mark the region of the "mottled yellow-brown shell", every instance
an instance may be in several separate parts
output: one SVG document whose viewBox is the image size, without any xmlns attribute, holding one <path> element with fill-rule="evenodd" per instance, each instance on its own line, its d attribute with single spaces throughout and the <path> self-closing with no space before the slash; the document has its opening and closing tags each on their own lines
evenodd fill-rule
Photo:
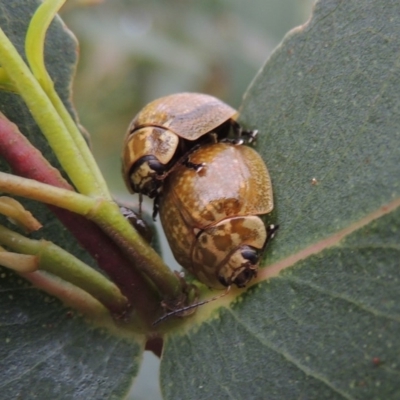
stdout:
<svg viewBox="0 0 400 400">
<path fill-rule="evenodd" d="M 179 93 L 163 97 L 153 101 L 143 108 L 132 121 L 128 130 L 128 135 L 138 128 L 146 126 L 158 126 L 172 131 L 182 138 L 193 141 L 207 133 L 211 132 L 223 123 L 236 116 L 237 111 L 217 98 L 209 95 L 197 93 Z"/>
<path fill-rule="evenodd" d="M 269 173 L 263 160 L 255 150 L 247 146 L 238 146 L 226 143 L 215 143 L 217 144 L 204 145 L 190 156 L 190 162 L 197 164 L 205 163 L 205 167 L 198 172 L 183 165 L 176 169 L 165 183 L 165 197 L 171 197 L 176 207 L 180 208 L 188 224 L 199 229 L 203 229 L 210 225 L 232 216 L 258 215 L 270 213 L 273 208 L 273 200 L 271 183 Z"/>
<path fill-rule="evenodd" d="M 258 216 L 273 211 L 273 199 L 270 179 L 266 166 L 257 152 L 251 148 L 224 143 L 217 143 L 202 146 L 190 156 L 190 161 L 196 164 L 205 163 L 204 167 L 199 171 L 181 165 L 166 179 L 160 203 L 160 217 L 173 254 L 179 263 L 194 274 L 202 282 L 213 288 L 223 288 L 218 277 L 235 276 L 235 269 L 243 268 L 243 260 L 238 258 L 238 251 L 244 244 L 259 250 L 263 249 L 267 236 L 265 225 Z"/>
</svg>

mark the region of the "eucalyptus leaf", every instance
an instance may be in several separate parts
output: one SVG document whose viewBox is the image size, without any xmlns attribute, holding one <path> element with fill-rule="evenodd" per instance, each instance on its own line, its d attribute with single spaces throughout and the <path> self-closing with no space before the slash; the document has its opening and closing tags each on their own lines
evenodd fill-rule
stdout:
<svg viewBox="0 0 400 400">
<path fill-rule="evenodd" d="M 161 368 L 162 391 L 165 399 L 394 399 L 400 397 L 400 294 L 399 290 L 400 190 L 400 4 L 394 0 L 371 0 L 359 1 L 321 0 L 316 4 L 311 21 L 288 34 L 253 81 L 245 96 L 241 111 L 241 119 L 247 127 L 259 129 L 258 148 L 269 168 L 274 188 L 275 208 L 269 219 L 281 227 L 266 255 L 265 267 L 259 274 L 258 282 L 240 295 L 228 307 L 221 307 L 202 319 L 198 318 L 196 326 L 185 326 L 169 333 L 166 338 Z"/>
<path fill-rule="evenodd" d="M 94 327 L 74 312 L 67 309 L 57 300 L 32 287 L 21 278 L 17 277 L 12 273 L 0 268 L 0 299 L 1 303 L 0 324 L 0 362 L 2 399 L 36 399 L 40 398 L 63 399 L 118 399 L 124 396 L 130 387 L 133 377 L 137 374 L 143 349 L 141 342 L 116 337 L 104 329 Z"/>
</svg>

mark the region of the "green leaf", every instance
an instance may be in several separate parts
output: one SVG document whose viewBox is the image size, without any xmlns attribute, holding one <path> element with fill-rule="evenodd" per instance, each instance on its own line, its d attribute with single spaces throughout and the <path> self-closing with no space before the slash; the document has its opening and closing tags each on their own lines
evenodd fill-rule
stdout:
<svg viewBox="0 0 400 400">
<path fill-rule="evenodd" d="M 137 374 L 143 346 L 140 342 L 115 337 L 103 329 L 93 327 L 73 312 L 66 309 L 56 300 L 34 288 L 10 272 L 0 268 L 0 300 L 1 304 L 0 323 L 0 368 L 2 375 L 0 386 L 3 398 L 17 398 L 30 399 L 37 398 L 66 399 L 115 399 L 123 397 L 131 385 L 132 377 Z"/>
<path fill-rule="evenodd" d="M 131 337 L 124 338 L 97 327 L 82 318 L 75 316 L 58 301 L 33 288 L 22 279 L 1 268 L 0 281 L 0 367 L 2 377 L 0 385 L 4 398 L 23 398 L 82 399 L 121 398 L 126 394 L 133 378 L 137 373 L 144 345 L 142 337 Z M 76 40 L 57 17 L 51 25 L 46 37 L 45 54 L 46 66 L 59 94 L 71 113 L 75 115 L 71 103 L 71 83 L 77 59 Z M 21 98 L 16 94 L 0 92 L 0 110 L 11 120 L 17 124 L 19 128 L 55 167 L 61 170 L 59 164 Z M 77 243 L 75 239 L 55 218 L 46 207 L 35 202 L 20 199 L 26 208 L 43 224 L 43 228 L 32 236 L 50 240 L 73 254 L 86 263 L 94 267 L 96 263 Z M 30 19 L 40 2 L 35 0 L 0 0 L 0 25 L 22 55 L 27 27 Z M 0 171 L 9 171 L 8 165 L 0 159 Z"/>
<path fill-rule="evenodd" d="M 259 129 L 258 148 L 268 166 L 273 181 L 275 208 L 269 220 L 280 225 L 280 230 L 266 254 L 268 267 L 261 270 L 257 284 L 245 291 L 228 306 L 214 311 L 207 320 L 205 310 L 199 310 L 196 325 L 174 330 L 166 338 L 161 368 L 162 391 L 166 399 L 357 399 L 392 399 L 400 397 L 400 293 L 398 289 L 400 276 L 400 198 L 400 134 L 400 6 L 397 0 L 357 1 L 321 0 L 316 5 L 312 19 L 305 25 L 289 33 L 250 86 L 243 103 L 241 117 L 246 126 Z"/>
</svg>

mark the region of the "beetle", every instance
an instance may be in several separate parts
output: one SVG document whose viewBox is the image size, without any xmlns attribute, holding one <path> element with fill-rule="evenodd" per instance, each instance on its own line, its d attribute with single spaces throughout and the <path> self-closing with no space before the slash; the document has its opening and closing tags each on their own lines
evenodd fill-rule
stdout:
<svg viewBox="0 0 400 400">
<path fill-rule="evenodd" d="M 266 226 L 260 216 L 271 212 L 273 208 L 273 195 L 270 177 L 267 168 L 260 155 L 250 147 L 221 142 L 213 144 L 205 144 L 190 154 L 190 161 L 194 163 L 204 163 L 204 167 L 198 171 L 179 165 L 165 180 L 159 202 L 160 218 L 168 241 L 175 258 L 182 266 L 210 288 L 221 289 L 234 285 L 244 288 L 256 275 L 260 259 L 269 239 L 273 237 L 278 227 L 274 225 Z"/>
<path fill-rule="evenodd" d="M 132 193 L 139 193 L 141 202 L 141 196 L 146 195 L 153 199 L 157 196 L 164 180 L 170 170 L 181 160 L 198 146 L 205 142 L 215 142 L 225 138 L 232 134 L 237 138 L 245 137 L 250 142 L 254 139 L 257 132 L 244 130 L 236 121 L 237 111 L 217 98 L 209 95 L 197 93 L 177 93 L 157 99 L 145 106 L 132 121 L 125 136 L 122 156 L 123 174 L 127 188 Z M 196 170 L 202 165 L 201 161 L 199 164 L 186 163 L 186 167 L 190 167 Z"/>
</svg>

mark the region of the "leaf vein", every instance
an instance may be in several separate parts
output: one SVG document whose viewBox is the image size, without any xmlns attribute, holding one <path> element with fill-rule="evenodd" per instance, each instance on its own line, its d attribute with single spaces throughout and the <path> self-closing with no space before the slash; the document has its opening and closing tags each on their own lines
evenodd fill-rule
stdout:
<svg viewBox="0 0 400 400">
<path fill-rule="evenodd" d="M 314 283 L 290 276 L 288 276 L 285 278 L 293 282 L 301 283 L 321 293 L 328 294 L 333 297 L 343 300 L 356 306 L 361 309 L 370 313 L 376 316 L 388 319 L 396 322 L 400 322 L 400 317 L 386 313 L 362 303 L 356 301 L 347 296 L 342 293 L 339 293 L 327 288 L 319 286 Z"/>
<path fill-rule="evenodd" d="M 350 400 L 354 400 L 356 399 L 344 392 L 340 389 L 336 387 L 325 378 L 325 377 L 318 374 L 306 366 L 302 364 L 287 352 L 275 347 L 271 342 L 253 332 L 247 324 L 239 318 L 233 311 L 229 309 L 230 312 L 235 320 L 249 332 L 255 338 L 262 344 L 266 346 L 271 350 L 282 356 L 289 362 L 299 369 L 305 374 L 314 378 L 322 383 L 328 387 L 333 391 L 341 396 L 345 399 Z"/>
</svg>

